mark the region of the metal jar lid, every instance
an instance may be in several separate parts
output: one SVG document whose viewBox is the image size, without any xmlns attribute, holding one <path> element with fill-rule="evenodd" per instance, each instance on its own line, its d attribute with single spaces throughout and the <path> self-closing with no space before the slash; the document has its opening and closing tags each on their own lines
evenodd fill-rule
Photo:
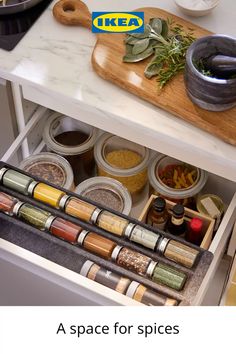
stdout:
<svg viewBox="0 0 236 354">
<path fill-rule="evenodd" d="M 1 182 L 3 177 L 5 173 L 8 169 L 8 168 L 3 167 L 0 171 L 0 182 Z"/>
<path fill-rule="evenodd" d="M 52 215 L 50 216 L 49 217 L 46 221 L 45 224 L 45 229 L 46 231 L 50 231 L 51 226 L 53 222 L 56 218 L 57 217 Z"/>
<path fill-rule="evenodd" d="M 28 191 L 27 191 L 30 196 L 32 196 L 35 188 L 39 182 L 38 181 L 35 181 L 31 182 L 28 188 Z"/>
<path fill-rule="evenodd" d="M 64 210 L 67 202 L 71 196 L 65 194 L 60 200 L 59 203 L 59 209 Z"/>
<path fill-rule="evenodd" d="M 127 290 L 126 295 L 127 296 L 131 298 L 133 298 L 137 289 L 140 285 L 141 284 L 135 281 L 132 281 L 130 285 Z"/>
<path fill-rule="evenodd" d="M 116 261 L 118 256 L 120 252 L 123 247 L 124 246 L 117 245 L 113 250 L 111 257 L 112 260 L 115 261 Z"/>
<path fill-rule="evenodd" d="M 101 209 L 97 208 L 93 211 L 93 212 L 91 216 L 90 221 L 94 224 L 96 224 L 97 220 L 99 216 L 102 211 Z"/>
<path fill-rule="evenodd" d="M 77 243 L 82 246 L 85 238 L 88 234 L 90 232 L 86 230 L 83 230 L 79 235 L 77 239 Z"/>
<path fill-rule="evenodd" d="M 19 211 L 21 207 L 26 203 L 24 202 L 19 201 L 19 202 L 16 203 L 13 208 L 13 215 L 18 216 Z"/>
<path fill-rule="evenodd" d="M 153 273 L 155 268 L 158 263 L 154 261 L 151 261 L 149 264 L 148 269 L 147 267 L 146 275 L 149 277 L 151 277 Z"/>
<path fill-rule="evenodd" d="M 85 278 L 89 272 L 91 268 L 95 263 L 91 261 L 90 262 L 89 260 L 85 262 L 82 267 L 80 271 L 80 275 L 84 276 Z"/>
<path fill-rule="evenodd" d="M 168 243 L 169 243 L 170 239 L 168 238 L 163 238 L 160 242 L 160 243 L 157 248 L 158 251 L 162 254 L 164 253 Z"/>
<path fill-rule="evenodd" d="M 125 230 L 125 233 L 124 233 L 126 237 L 130 238 L 131 234 L 133 230 L 136 225 L 137 224 L 129 223 Z"/>
</svg>

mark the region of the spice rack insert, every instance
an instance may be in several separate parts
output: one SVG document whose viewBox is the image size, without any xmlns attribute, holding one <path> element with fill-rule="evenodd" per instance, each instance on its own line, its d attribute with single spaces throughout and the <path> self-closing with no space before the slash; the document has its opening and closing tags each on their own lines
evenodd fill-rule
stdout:
<svg viewBox="0 0 236 354">
<path fill-rule="evenodd" d="M 215 220 L 209 217 L 191 209 L 185 207 L 185 220 L 188 221 L 192 218 L 196 217 L 200 218 L 203 222 L 203 233 L 204 235 L 201 243 L 200 246 L 202 249 L 208 250 L 210 246 L 212 241 L 214 228 Z M 151 195 L 140 215 L 138 219 L 140 221 L 144 223 L 146 223 L 147 216 L 150 208 L 153 202 L 157 197 L 156 195 Z M 166 199 L 166 206 L 168 211 L 176 204 Z"/>
<path fill-rule="evenodd" d="M 144 248 L 126 239 L 115 236 L 97 227 L 70 216 L 60 211 L 26 196 L 13 191 L 7 187 L 1 186 L 0 190 L 13 196 L 21 200 L 42 208 L 46 211 L 50 212 L 54 215 L 59 216 L 78 225 L 87 230 L 94 232 L 114 241 L 123 246 L 126 246 L 133 250 L 152 258 L 155 261 L 161 261 L 163 264 L 170 265 L 180 271 L 184 271 L 187 276 L 187 281 L 183 290 L 178 291 L 165 287 L 167 286 L 156 284 L 147 278 L 143 278 L 135 274 L 131 273 L 131 277 L 135 278 L 135 280 L 144 283 L 144 285 L 167 295 L 185 304 L 190 304 L 194 300 L 194 296 L 196 295 L 213 257 L 211 253 L 203 250 L 196 246 L 192 246 L 199 251 L 199 258 L 195 265 L 191 270 L 168 260 L 157 253 Z M 112 211 L 113 213 L 126 218 L 131 222 L 134 222 L 143 226 L 143 224 L 134 219 L 125 216 L 117 212 Z M 114 267 L 115 271 L 117 269 L 125 273 L 127 272 L 115 264 L 110 263 L 110 267 Z M 57 188 L 72 196 L 79 196 L 62 188 Z M 0 167 L 13 168 L 11 166 L 1 162 Z M 17 172 L 22 172 L 20 169 L 14 168 Z M 86 201 L 89 201 L 85 198 L 80 198 Z M 146 227 L 148 228 L 153 231 L 152 227 Z M 32 177 L 27 173 L 23 173 L 26 175 Z M 48 183 L 49 185 L 54 186 L 52 184 Z M 92 204 L 99 206 L 95 203 Z M 182 242 L 187 244 L 187 242 Z"/>
</svg>

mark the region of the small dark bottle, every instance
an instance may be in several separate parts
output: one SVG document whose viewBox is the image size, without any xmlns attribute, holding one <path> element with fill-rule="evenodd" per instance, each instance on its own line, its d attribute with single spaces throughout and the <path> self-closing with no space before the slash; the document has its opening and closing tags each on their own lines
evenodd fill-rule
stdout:
<svg viewBox="0 0 236 354">
<path fill-rule="evenodd" d="M 166 203 L 165 199 L 159 197 L 155 199 L 148 213 L 147 219 L 147 223 L 152 226 L 155 227 L 160 230 L 164 230 L 166 224 L 169 216 L 168 217 L 168 213 L 166 209 Z"/>
<path fill-rule="evenodd" d="M 202 231 L 203 225 L 203 221 L 199 218 L 194 218 L 189 222 L 188 229 L 186 236 L 186 240 L 196 245 L 200 246 L 203 236 Z"/>
<path fill-rule="evenodd" d="M 176 236 L 182 237 L 184 238 L 186 234 L 187 230 L 187 224 L 185 220 L 184 219 L 184 208 L 182 204 L 177 204 L 173 207 L 172 211 L 172 215 L 170 219 L 168 221 L 166 227 L 166 231 Z"/>
</svg>

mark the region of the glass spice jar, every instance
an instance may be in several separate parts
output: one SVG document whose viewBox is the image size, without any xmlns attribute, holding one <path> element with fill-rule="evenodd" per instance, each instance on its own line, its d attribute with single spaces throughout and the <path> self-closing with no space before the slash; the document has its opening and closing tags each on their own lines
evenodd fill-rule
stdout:
<svg viewBox="0 0 236 354">
<path fill-rule="evenodd" d="M 66 159 L 70 164 L 73 170 L 75 185 L 77 185 L 81 182 L 95 175 L 94 146 L 97 138 L 98 130 L 95 128 L 77 120 L 59 113 L 53 113 L 46 122 L 43 134 L 43 138 L 48 150 L 66 158 Z"/>
<path fill-rule="evenodd" d="M 60 209 L 64 210 L 66 214 L 67 214 L 80 219 L 87 222 L 91 222 L 93 220 L 91 220 L 93 215 L 98 209 L 97 207 L 89 203 L 74 197 L 65 196 L 65 198 L 62 198 L 60 202 Z M 100 208 L 99 211 L 100 213 Z"/>
<path fill-rule="evenodd" d="M 149 272 L 150 265 L 156 264 L 156 262 L 153 262 L 152 259 L 142 254 L 125 247 L 119 246 L 115 246 L 117 247 L 113 250 L 112 257 L 113 261 L 115 261 L 118 265 L 134 272 L 141 275 L 147 275 Z"/>
<path fill-rule="evenodd" d="M 104 230 L 111 232 L 119 236 L 123 236 L 125 232 L 126 227 L 128 226 L 129 222 L 127 219 L 123 218 L 112 213 L 107 211 L 102 211 L 98 216 L 96 223 L 98 226 Z"/>
<path fill-rule="evenodd" d="M 130 193 L 134 203 L 138 202 L 143 197 L 142 193 L 148 181 L 147 174 L 147 168 L 149 160 L 149 149 L 114 135 L 105 132 L 98 140 L 95 146 L 94 153 L 97 166 L 97 171 L 99 176 L 111 177 L 119 181 L 127 188 Z"/>
<path fill-rule="evenodd" d="M 49 228 L 49 232 L 53 235 L 57 237 L 61 238 L 71 243 L 76 244 L 77 242 L 78 237 L 82 230 L 83 229 L 79 226 L 64 219 L 57 217 L 52 221 L 52 222 Z"/>
<path fill-rule="evenodd" d="M 50 213 L 43 210 L 27 203 L 18 202 L 14 207 L 13 211 L 14 215 L 18 217 L 18 218 L 42 231 L 47 229 L 47 223 L 48 219 L 52 216 Z"/>
<path fill-rule="evenodd" d="M 87 231 L 83 230 L 79 236 L 78 240 L 78 244 L 79 244 L 85 249 L 106 259 L 111 259 L 111 256 L 114 249 L 117 245 L 116 243 L 104 237 L 92 232 Z"/>
<path fill-rule="evenodd" d="M 46 181 L 69 190 L 74 190 L 74 178 L 72 169 L 70 165 L 66 159 L 56 154 L 47 152 L 43 152 L 35 155 L 30 156 L 22 161 L 19 167 L 33 176 L 37 178 L 38 177 L 43 179 Z"/>
<path fill-rule="evenodd" d="M 164 230 L 169 217 L 169 215 L 166 208 L 166 203 L 165 199 L 161 197 L 157 197 L 153 202 L 147 216 L 147 224 L 148 224 L 160 230 Z"/>
<path fill-rule="evenodd" d="M 25 195 L 28 195 L 28 190 L 29 186 L 34 180 L 30 177 L 24 174 L 19 172 L 12 169 L 8 169 L 4 168 L 0 170 L 0 180 L 4 186 L 15 191 Z"/>
<path fill-rule="evenodd" d="M 0 193 L 0 211 L 4 213 L 12 216 L 13 214 L 13 209 L 15 205 L 18 201 L 17 199 L 5 193 L 1 192 Z"/>
<path fill-rule="evenodd" d="M 159 233 L 155 233 L 139 225 L 134 225 L 136 224 L 129 223 L 125 231 L 125 236 L 129 238 L 130 240 L 143 246 L 150 249 L 155 250 L 157 246 L 159 241 L 162 237 Z"/>
<path fill-rule="evenodd" d="M 81 269 L 80 274 L 107 287 L 116 291 L 124 295 L 126 291 L 131 282 L 129 279 L 119 275 L 96 264 L 90 261 L 86 261 Z"/>
<path fill-rule="evenodd" d="M 59 208 L 59 205 L 60 201 L 65 194 L 66 193 L 56 188 L 50 186 L 44 183 L 38 182 L 34 182 L 32 183 L 31 183 L 28 189 L 28 193 L 33 196 L 33 198 L 47 204 L 51 205 L 52 207 Z"/>
<path fill-rule="evenodd" d="M 176 290 L 178 291 L 182 290 L 184 286 L 187 279 L 187 275 L 184 273 L 174 268 L 162 263 L 158 263 L 154 269 L 151 279 L 155 282 L 166 286 Z"/>
<path fill-rule="evenodd" d="M 173 306 L 178 305 L 177 300 L 169 298 L 165 296 L 151 290 L 147 288 L 143 285 L 135 281 L 132 281 L 126 293 L 127 296 L 131 298 L 148 306 Z"/>
</svg>

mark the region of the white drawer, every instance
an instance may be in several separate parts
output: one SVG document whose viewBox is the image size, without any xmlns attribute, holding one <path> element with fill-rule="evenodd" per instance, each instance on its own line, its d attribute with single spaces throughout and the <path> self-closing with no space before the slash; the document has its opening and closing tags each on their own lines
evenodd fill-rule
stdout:
<svg viewBox="0 0 236 354">
<path fill-rule="evenodd" d="M 25 281 L 25 286 L 29 288 L 29 296 L 31 287 L 39 281 L 39 278 L 46 280 L 55 285 L 55 293 L 59 286 L 68 302 L 72 294 L 77 296 L 78 304 L 116 305 L 141 305 L 137 302 L 132 300 L 127 297 L 85 278 L 74 272 L 64 268 L 58 265 L 8 242 L 0 239 L 0 257 L 5 263 L 5 276 L 2 275 L 1 285 L 7 285 L 8 280 L 7 273 L 7 266 L 15 265 L 23 271 L 19 276 L 19 281 Z M 214 191 L 222 197 L 228 206 L 223 219 L 217 233 L 214 238 L 209 250 L 215 255 L 212 263 L 197 294 L 194 304 L 198 305 L 202 303 L 207 290 L 211 285 L 212 280 L 225 250 L 231 234 L 233 226 L 236 220 L 236 204 L 235 183 L 226 180 L 211 174 L 206 188 L 211 192 Z M 37 123 L 45 113 L 45 109 L 41 107 L 36 111 L 26 127 L 11 146 L 4 156 L 3 161 L 10 161 L 15 152 L 19 149 L 23 141 L 35 127 Z M 30 286 L 27 282 L 27 272 L 32 276 Z M 40 304 L 40 293 L 38 299 L 35 299 L 35 304 Z M 16 283 L 16 300 L 19 295 Z M 37 152 L 40 149 L 36 148 Z"/>
</svg>

